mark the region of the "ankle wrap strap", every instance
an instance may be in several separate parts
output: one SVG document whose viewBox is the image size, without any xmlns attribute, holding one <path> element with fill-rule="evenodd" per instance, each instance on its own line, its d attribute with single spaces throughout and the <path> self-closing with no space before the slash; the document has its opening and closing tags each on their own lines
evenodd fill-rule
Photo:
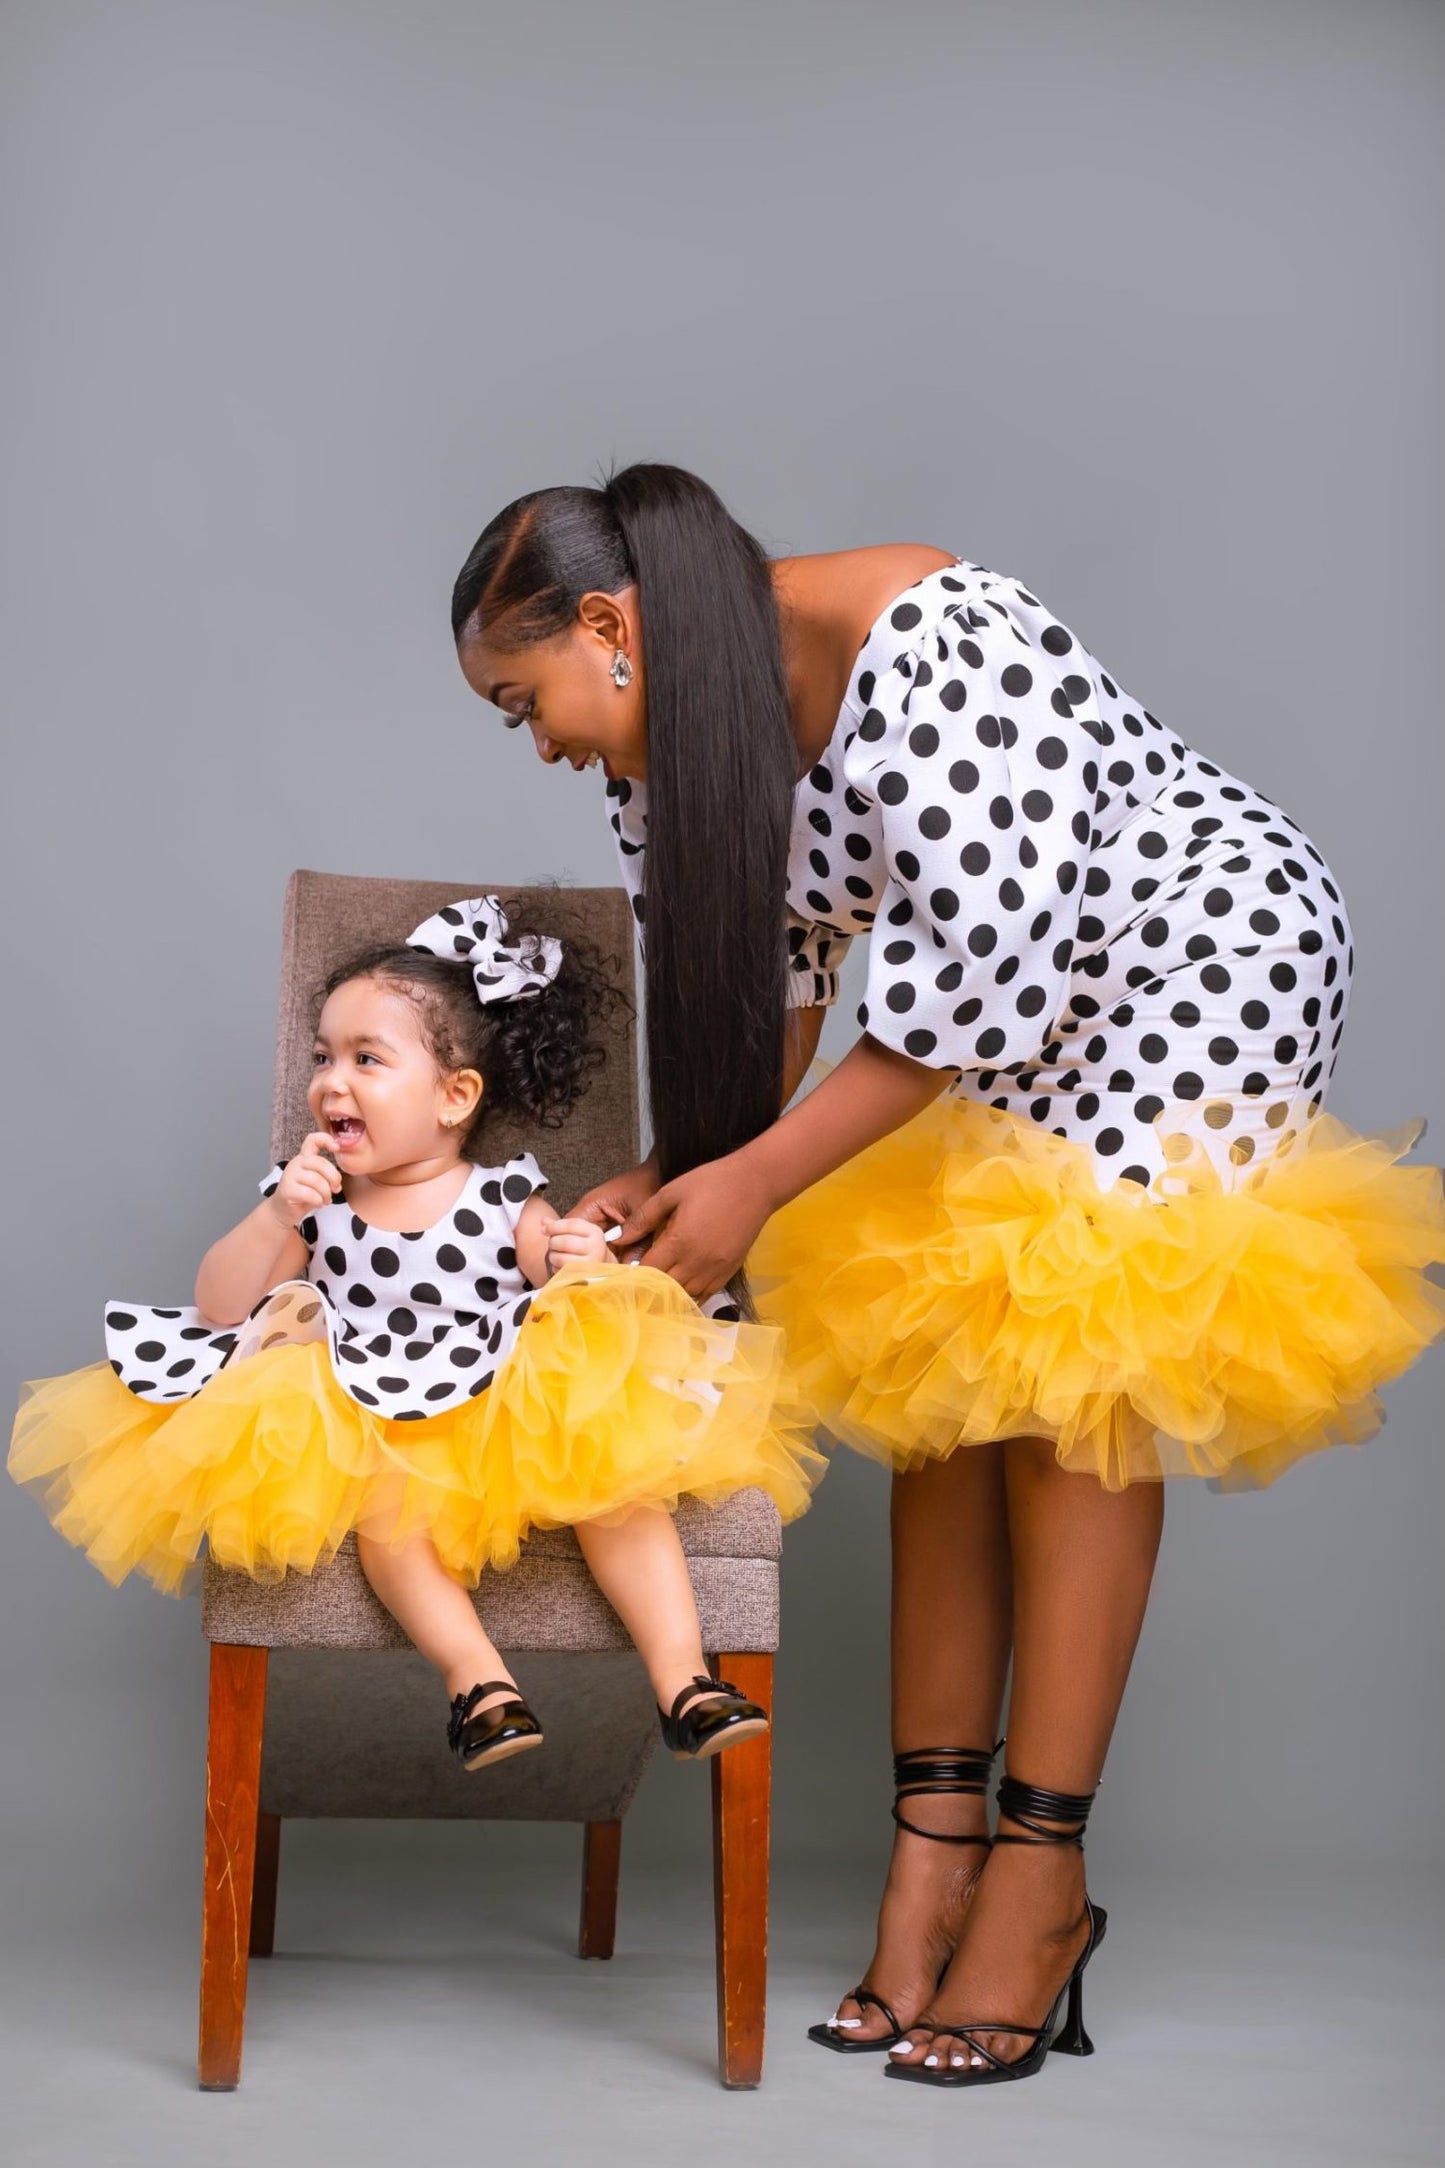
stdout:
<svg viewBox="0 0 1445 2168">
<path fill-rule="evenodd" d="M 925 1829 L 905 1818 L 900 1811 L 900 1802 L 916 1796 L 949 1795 L 986 1796 L 994 1758 L 1002 1744 L 1001 1739 L 992 1750 L 953 1747 L 923 1748 L 893 1755 L 895 1795 L 891 1816 L 899 1827 L 931 1841 L 961 1845 L 988 1845 L 991 1840 L 985 1835 L 949 1833 Z"/>
<path fill-rule="evenodd" d="M 1046 1843 L 1083 1845 L 1083 1834 L 1095 1793 L 1070 1794 L 1027 1784 L 1006 1772 L 1000 1781 L 996 1797 L 999 1814 L 1020 1824 L 1031 1836 L 1001 1833 L 994 1838 L 996 1843 Z M 1073 1831 L 1064 1831 L 1043 1825 L 1058 1822 L 1078 1824 Z"/>
</svg>

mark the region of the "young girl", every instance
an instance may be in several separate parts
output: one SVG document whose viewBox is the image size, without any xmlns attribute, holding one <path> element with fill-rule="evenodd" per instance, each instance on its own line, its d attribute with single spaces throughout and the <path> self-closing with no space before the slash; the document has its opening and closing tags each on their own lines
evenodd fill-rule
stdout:
<svg viewBox="0 0 1445 2168">
<path fill-rule="evenodd" d="M 115 1584 L 134 1569 L 171 1594 L 191 1583 L 203 1539 L 216 1562 L 265 1582 L 324 1563 L 353 1529 L 366 1578 L 417 1648 L 438 1667 L 451 1698 L 447 1743 L 468 1770 L 542 1744 L 542 1727 L 518 1694 L 468 1595 L 485 1565 L 511 1565 L 529 1527 L 573 1526 L 593 1576 L 630 1633 L 652 1678 L 664 1739 L 680 1758 L 702 1758 L 767 1728 L 764 1711 L 707 1673 L 691 1584 L 670 1509 L 686 1494 L 714 1503 L 745 1485 L 761 1485 L 788 1519 L 802 1511 L 822 1463 L 784 1371 L 776 1329 L 743 1321 L 721 1295 L 700 1309 L 668 1274 L 615 1260 L 596 1224 L 556 1214 L 541 1195 L 547 1179 L 530 1151 L 482 1165 L 491 1110 L 558 1124 L 602 1056 L 591 1027 L 612 989 L 586 945 L 530 933 L 511 939 L 497 898 L 451 905 L 416 930 L 405 947 L 373 949 L 336 972 L 325 985 L 307 1102 L 314 1127 L 297 1154 L 262 1180 L 262 1202 L 205 1254 L 190 1309 L 108 1304 L 105 1363 L 26 1387 L 7 1462 L 16 1481 L 37 1487 L 57 1528 Z"/>
</svg>

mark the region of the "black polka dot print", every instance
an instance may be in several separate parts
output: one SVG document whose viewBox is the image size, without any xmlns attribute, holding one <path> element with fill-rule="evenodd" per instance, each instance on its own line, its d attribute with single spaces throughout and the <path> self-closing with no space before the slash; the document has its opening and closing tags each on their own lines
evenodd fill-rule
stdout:
<svg viewBox="0 0 1445 2168">
<path fill-rule="evenodd" d="M 395 1420 L 420 1420 L 483 1391 L 526 1318 L 531 1292 L 517 1265 L 514 1230 L 525 1201 L 547 1181 L 533 1154 L 522 1152 L 499 1167 L 473 1167 L 455 1205 L 430 1229 L 403 1234 L 371 1228 L 340 1199 L 311 1216 L 299 1228 L 311 1251 L 305 1282 L 288 1282 L 265 1297 L 239 1332 L 218 1332 L 194 1309 L 160 1309 L 129 1303 L 110 1304 L 105 1313 L 106 1354 L 120 1380 L 140 1397 L 165 1403 L 190 1397 L 228 1362 L 298 1339 L 328 1338 L 338 1381 L 357 1402 Z M 282 1169 L 275 1166 L 259 1185 L 264 1196 L 274 1192 Z"/>
<path fill-rule="evenodd" d="M 1101 1183 L 1160 1184 L 1187 1134 L 1227 1178 L 1288 1146 L 1323 1102 L 1339 1052 L 1353 967 L 1352 929 L 1338 885 L 1318 850 L 1281 808 L 1187 746 L 1115 681 L 1041 601 L 1016 580 L 964 560 L 924 578 L 879 616 L 858 654 L 830 745 L 795 790 L 787 892 L 790 1006 L 829 1004 L 839 995 L 838 968 L 855 936 L 871 937 L 859 1025 L 897 1052 L 952 1073 L 951 1094 L 986 1101 L 1092 1150 Z M 641 936 L 647 786 L 620 778 L 607 785 L 610 817 Z"/>
</svg>

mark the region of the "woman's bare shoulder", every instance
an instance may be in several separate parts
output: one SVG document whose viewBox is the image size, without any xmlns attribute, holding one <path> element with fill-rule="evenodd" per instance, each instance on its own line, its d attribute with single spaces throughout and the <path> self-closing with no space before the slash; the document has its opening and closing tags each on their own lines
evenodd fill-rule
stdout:
<svg viewBox="0 0 1445 2168">
<path fill-rule="evenodd" d="M 894 592 L 956 562 L 956 553 L 922 543 L 887 543 L 775 559 L 775 571 L 784 578 L 824 582 L 835 588 L 839 582 L 873 585 Z"/>
</svg>

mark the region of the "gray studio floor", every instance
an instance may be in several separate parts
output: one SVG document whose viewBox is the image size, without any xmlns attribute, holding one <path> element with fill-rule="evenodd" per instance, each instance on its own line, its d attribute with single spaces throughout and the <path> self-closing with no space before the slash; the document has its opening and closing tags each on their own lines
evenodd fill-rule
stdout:
<svg viewBox="0 0 1445 2168">
<path fill-rule="evenodd" d="M 812 1877 L 789 1864 L 776 1878 L 768 2068 L 760 2093 L 727 2095 L 714 2082 L 709 1891 L 705 1872 L 625 1870 L 618 1955 L 607 1965 L 574 1958 L 576 1840 L 572 1832 L 375 1823 L 288 1825 L 275 1959 L 253 1966 L 242 2088 L 230 2096 L 195 2091 L 196 1861 L 126 1875 L 123 1862 L 83 1850 L 31 1879 L 9 1851 L 0 2068 L 1 2156 L 9 2168 L 165 2168 L 170 2162 L 394 2164 L 519 2155 L 533 2162 L 845 2163 L 1057 2158 L 1072 2168 L 1213 2165 L 1436 2162 L 1441 2114 L 1440 1914 L 1405 1877 L 1333 1879 L 1110 1883 L 1110 1940 L 1090 1976 L 1089 2023 L 1100 2051 L 1086 2063 L 1057 2058 L 1029 2085 L 958 2096 L 884 2083 L 874 2060 L 829 2057 L 803 2039 L 864 1951 L 871 1899 L 863 1877 Z"/>
</svg>

